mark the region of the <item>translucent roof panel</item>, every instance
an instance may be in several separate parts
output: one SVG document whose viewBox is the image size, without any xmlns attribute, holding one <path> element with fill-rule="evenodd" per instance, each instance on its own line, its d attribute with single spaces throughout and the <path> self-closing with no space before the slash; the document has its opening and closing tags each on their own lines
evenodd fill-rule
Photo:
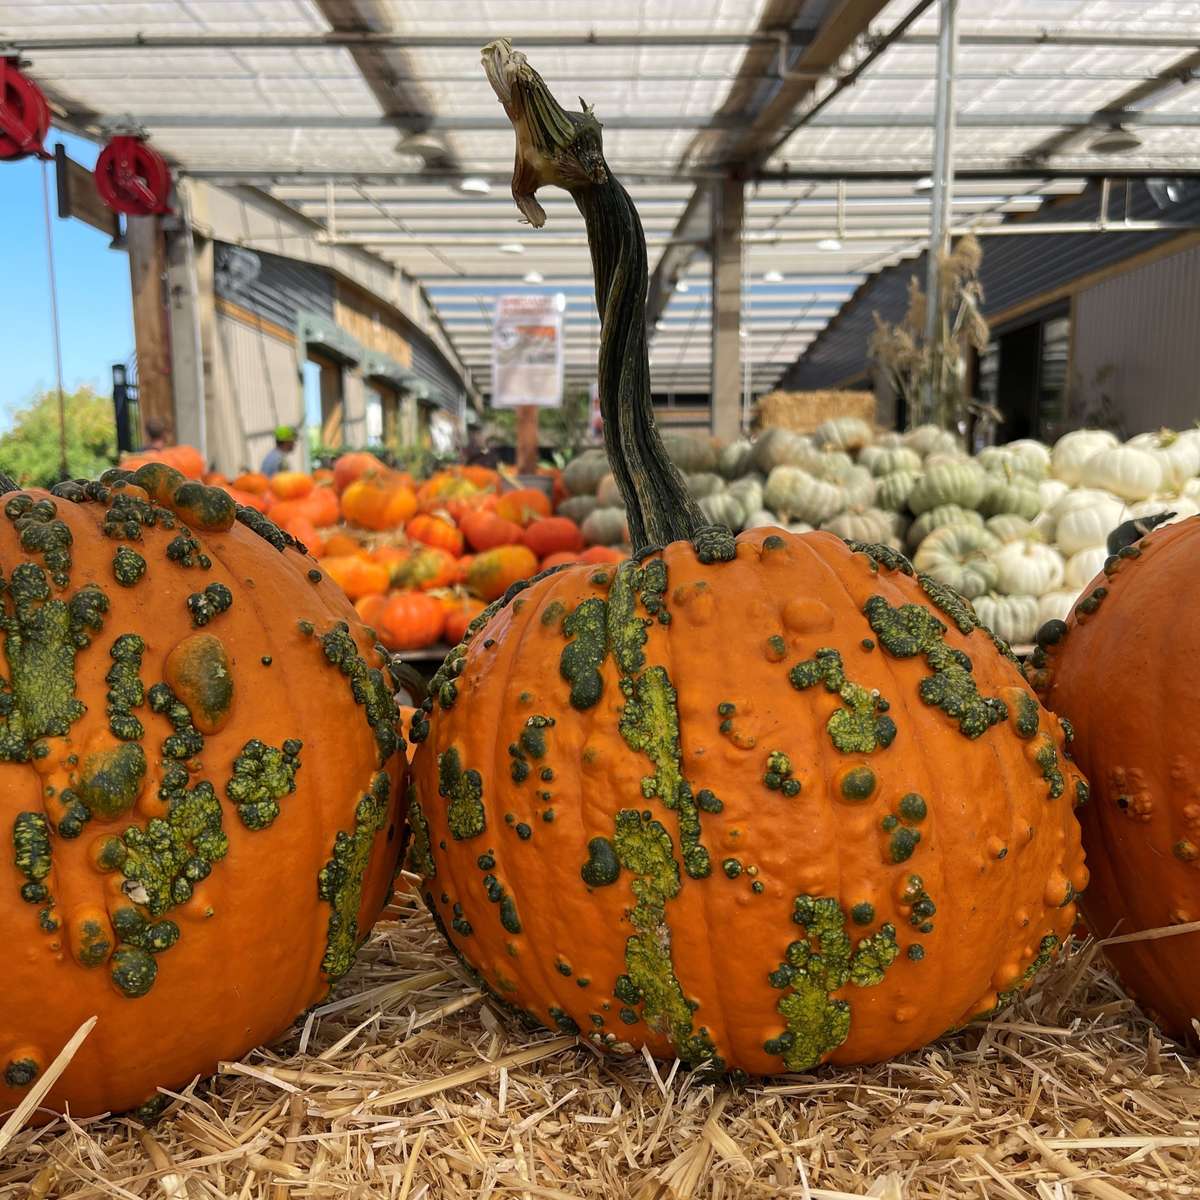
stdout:
<svg viewBox="0 0 1200 1200">
<path fill-rule="evenodd" d="M 796 41 L 838 5 L 831 0 L 610 0 L 602 5 L 554 0 L 0 0 L 0 39 L 21 48 L 67 126 L 102 138 L 102 118 L 133 116 L 180 171 L 220 183 L 260 187 L 323 226 L 331 240 L 361 247 L 422 281 L 480 388 L 489 388 L 491 319 L 497 295 L 514 290 L 548 290 L 564 294 L 568 377 L 592 377 L 599 331 L 583 224 L 568 196 L 546 195 L 547 227 L 538 232 L 520 224 L 508 193 L 514 139 L 479 66 L 479 46 L 500 35 L 513 38 L 566 103 L 582 94 L 605 124 L 606 153 L 642 212 L 652 270 L 671 244 L 691 196 L 725 170 L 737 135 L 722 108 L 766 16 L 792 12 Z M 1047 198 L 1080 191 L 1082 178 L 1053 179 L 1054 169 L 1200 171 L 1200 79 L 1180 71 L 1200 44 L 1200 0 L 959 0 L 955 167 L 989 176 L 957 179 L 951 210 L 954 228 L 986 230 L 1037 212 Z M 925 249 L 931 197 L 918 178 L 931 170 L 936 64 L 937 4 L 881 51 L 848 88 L 838 83 L 911 12 L 914 0 L 893 0 L 775 130 L 764 177 L 748 185 L 743 250 L 742 346 L 752 390 L 770 388 L 870 275 Z M 703 229 L 655 330 L 650 354 L 654 384 L 663 391 L 707 391 L 711 364 L 711 269 Z M 771 44 L 738 94 L 760 105 L 776 88 L 780 61 Z M 1103 157 L 1089 146 L 1114 120 L 1114 108 L 1141 142 L 1129 155 Z M 366 49 L 331 34 L 336 25 L 384 38 Z M 485 177 L 491 193 L 463 193 L 456 185 L 464 174 Z M 151 50 L 112 42 L 169 38 Z"/>
</svg>

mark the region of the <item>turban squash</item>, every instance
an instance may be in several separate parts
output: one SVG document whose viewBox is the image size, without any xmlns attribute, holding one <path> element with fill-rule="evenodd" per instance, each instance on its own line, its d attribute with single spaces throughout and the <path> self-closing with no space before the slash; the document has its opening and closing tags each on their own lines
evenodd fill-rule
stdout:
<svg viewBox="0 0 1200 1200">
<path fill-rule="evenodd" d="M 1192 593 L 1200 564 L 1200 517 L 1155 531 L 1106 560 L 1102 573 L 1083 592 L 1067 622 L 1052 621 L 1043 626 L 1029 675 L 1047 705 L 1070 721 L 1078 733 L 1072 749 L 1091 780 L 1091 801 L 1080 812 L 1092 880 L 1081 907 L 1097 938 L 1170 928 L 1200 920 L 1200 755 L 1195 730 L 1200 634 Z M 1118 943 L 1105 950 L 1125 983 L 1170 1035 L 1195 1041 L 1193 1019 L 1200 1016 L 1200 932 Z"/>
<path fill-rule="evenodd" d="M 0 834 L 9 846 L 0 858 L 0 934 L 7 949 L 4 985 L 0 990 L 0 1109 L 15 1106 L 79 1026 L 94 1014 L 100 1020 L 42 1104 L 80 1117 L 155 1102 L 157 1086 L 176 1087 L 278 1034 L 344 974 L 389 894 L 404 829 L 398 803 L 407 771 L 388 671 L 344 596 L 293 540 L 251 509 L 236 509 L 229 497 L 158 464 L 88 482 L 0 495 Z"/>
<path fill-rule="evenodd" d="M 541 224 L 528 172 L 579 158 L 569 182 L 589 227 L 602 317 L 600 386 L 609 456 L 625 497 L 636 557 L 614 565 L 563 566 L 513 586 L 473 622 L 438 674 L 410 735 L 420 742 L 414 761 L 411 867 L 422 876 L 422 894 L 454 948 L 498 999 L 548 1027 L 580 1032 L 602 1046 L 763 1074 L 890 1057 L 1011 999 L 1052 956 L 1075 922 L 1075 894 L 1087 881 L 1072 804 L 1086 785 L 1069 759 L 1062 725 L 1038 704 L 1012 656 L 977 622 L 969 605 L 883 547 L 854 547 L 831 535 L 707 527 L 652 424 L 642 312 L 646 264 L 636 211 L 599 156 L 599 129 L 588 115 L 565 118 L 535 72 L 502 41 L 485 50 L 485 62 L 536 161 L 518 164 L 513 189 L 527 216 Z M 570 145 L 552 142 L 562 129 L 578 131 Z"/>
</svg>

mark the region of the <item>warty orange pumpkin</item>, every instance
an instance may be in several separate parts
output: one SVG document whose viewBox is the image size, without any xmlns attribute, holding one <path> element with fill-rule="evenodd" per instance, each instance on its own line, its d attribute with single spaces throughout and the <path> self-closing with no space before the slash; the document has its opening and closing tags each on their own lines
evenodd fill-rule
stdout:
<svg viewBox="0 0 1200 1200">
<path fill-rule="evenodd" d="M 0 998 L 0 1109 L 16 1106 L 79 1026 L 94 1014 L 100 1020 L 41 1104 L 77 1117 L 163 1103 L 157 1087 L 177 1088 L 280 1033 L 345 973 L 389 894 L 403 829 L 398 804 L 406 773 L 387 661 L 367 638 L 348 601 L 288 536 L 251 509 L 236 509 L 226 494 L 157 464 L 43 492 L 5 490 L 0 502 L 2 684 L 0 690 L 0 828 L 10 847 L 0 860 L 0 934 L 9 950 Z"/>
<path fill-rule="evenodd" d="M 1099 938 L 1178 926 L 1200 920 L 1200 755 L 1194 721 L 1200 659 L 1200 626 L 1190 597 L 1200 565 L 1200 518 L 1192 518 L 1121 546 L 1078 599 L 1067 622 L 1051 621 L 1042 627 L 1028 674 L 1045 703 L 1075 727 L 1073 753 L 1091 781 L 1091 798 L 1080 814 L 1092 880 L 1081 904 L 1091 931 Z M 1123 981 L 1167 1032 L 1181 1040 L 1196 1041 L 1193 1019 L 1200 1017 L 1200 932 L 1119 943 L 1105 949 Z"/>
<path fill-rule="evenodd" d="M 564 113 L 524 58 L 502 41 L 484 51 L 489 77 L 518 130 L 516 202 L 535 227 L 544 216 L 532 192 L 547 181 L 567 185 L 587 222 L 602 321 L 599 381 L 608 451 L 624 497 L 637 556 L 613 566 L 566 566 L 512 587 L 476 620 L 436 676 L 415 736 L 412 867 L 447 939 L 496 998 L 549 1027 L 584 1034 L 602 1047 L 763 1074 L 888 1057 L 917 1046 L 1017 995 L 1069 934 L 1086 874 L 1072 805 L 1082 784 L 1058 721 L 1038 704 L 1009 651 L 980 626 L 968 604 L 885 547 L 854 547 L 827 533 L 800 536 L 763 528 L 739 535 L 705 524 L 653 426 L 644 324 L 647 260 L 636 210 L 605 164 L 595 117 Z"/>
</svg>

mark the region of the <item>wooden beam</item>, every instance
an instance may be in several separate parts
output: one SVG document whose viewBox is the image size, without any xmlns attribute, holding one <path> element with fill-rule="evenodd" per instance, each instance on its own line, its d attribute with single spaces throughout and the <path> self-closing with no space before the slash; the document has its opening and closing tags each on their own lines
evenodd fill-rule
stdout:
<svg viewBox="0 0 1200 1200">
<path fill-rule="evenodd" d="M 538 409 L 530 404 L 517 407 L 516 452 L 516 468 L 519 476 L 535 476 L 537 473 L 539 450 L 538 419 Z"/>
<path fill-rule="evenodd" d="M 147 422 L 153 418 L 163 422 L 170 432 L 175 430 L 168 309 L 165 294 L 166 250 L 161 218 L 156 216 L 128 217 L 126 235 L 130 268 L 133 317 L 137 358 L 138 403 L 144 439 Z"/>
</svg>

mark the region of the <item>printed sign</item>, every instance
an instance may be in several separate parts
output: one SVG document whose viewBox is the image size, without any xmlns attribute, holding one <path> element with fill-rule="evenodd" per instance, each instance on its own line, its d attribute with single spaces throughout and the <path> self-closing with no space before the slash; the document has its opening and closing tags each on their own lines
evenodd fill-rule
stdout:
<svg viewBox="0 0 1200 1200">
<path fill-rule="evenodd" d="M 493 328 L 492 361 L 492 406 L 500 409 L 522 406 L 561 407 L 563 391 L 563 347 L 562 314 L 559 301 L 552 295 L 512 295 L 498 297 Z"/>
</svg>

